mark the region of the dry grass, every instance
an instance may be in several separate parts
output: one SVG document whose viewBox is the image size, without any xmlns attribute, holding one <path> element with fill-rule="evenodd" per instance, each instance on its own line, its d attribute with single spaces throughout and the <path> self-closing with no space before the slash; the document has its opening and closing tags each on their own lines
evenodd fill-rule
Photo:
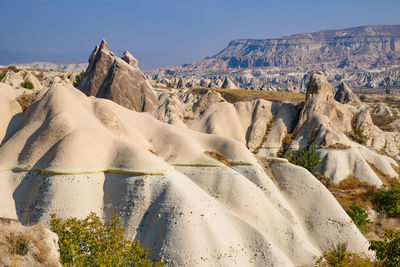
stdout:
<svg viewBox="0 0 400 267">
<path fill-rule="evenodd" d="M 284 155 L 288 149 L 291 142 L 292 142 L 293 134 L 287 134 L 284 138 L 282 142 L 282 143 L 281 147 L 277 153 L 277 157 L 284 157 Z"/>
<path fill-rule="evenodd" d="M 266 140 L 267 137 L 270 131 L 275 120 L 273 119 L 275 118 L 270 118 L 272 119 L 268 122 L 265 133 L 264 134 L 262 140 L 259 145 L 259 146 L 254 149 L 253 152 L 253 153 L 257 154 Z"/>
<path fill-rule="evenodd" d="M 399 181 L 395 178 L 397 177 L 392 177 L 381 172 L 376 166 L 371 163 L 367 161 L 367 162 L 371 168 L 381 180 L 386 186 L 392 185 L 393 184 L 397 182 Z M 398 169 L 397 167 L 396 170 Z"/>
<path fill-rule="evenodd" d="M 15 99 L 20 105 L 22 110 L 25 111 L 33 102 L 33 94 L 31 94 L 23 93 L 23 94 L 19 96 Z"/>
<path fill-rule="evenodd" d="M 48 243 L 44 240 L 47 234 L 44 227 L 40 224 L 28 227 L 24 227 L 18 221 L 2 218 L 0 218 L 0 266 L 57 266 L 58 263 L 55 255 L 50 252 L 56 252 L 50 248 Z"/>
<path fill-rule="evenodd" d="M 398 129 L 394 129 L 391 125 L 392 122 L 400 118 L 400 116 L 395 116 L 381 115 L 371 114 L 371 116 L 373 123 L 381 129 L 381 130 L 391 132 L 395 131 Z"/>
<path fill-rule="evenodd" d="M 305 101 L 305 94 L 290 92 L 261 91 L 257 90 L 232 89 L 231 89 L 209 89 L 214 90 L 220 93 L 224 99 L 231 103 L 242 101 L 249 101 L 257 99 L 262 99 L 276 102 L 280 103 L 285 102 L 289 102 L 295 105 L 297 105 Z"/>
<path fill-rule="evenodd" d="M 262 157 L 255 155 L 256 159 L 257 157 L 258 162 L 262 167 L 267 175 L 268 175 L 277 187 L 279 188 L 276 182 L 273 174 L 271 169 L 269 165 L 270 164 L 270 160 L 268 158 Z"/>
<path fill-rule="evenodd" d="M 324 149 L 348 149 L 351 147 L 340 143 L 336 143 L 331 145 L 330 145 Z"/>
<path fill-rule="evenodd" d="M 213 158 L 219 161 L 225 165 L 231 167 L 231 164 L 230 163 L 224 155 L 220 153 L 212 151 L 206 151 L 204 152 Z"/>
<path fill-rule="evenodd" d="M 362 182 L 357 178 L 353 175 L 349 175 L 346 179 L 341 181 L 338 185 L 334 184 L 330 178 L 324 176 L 319 173 L 316 173 L 316 176 L 325 186 L 333 195 L 344 209 L 348 208 L 354 203 L 359 206 L 365 208 L 373 208 L 373 204 L 372 201 L 377 191 L 377 187 L 366 182 Z"/>
</svg>

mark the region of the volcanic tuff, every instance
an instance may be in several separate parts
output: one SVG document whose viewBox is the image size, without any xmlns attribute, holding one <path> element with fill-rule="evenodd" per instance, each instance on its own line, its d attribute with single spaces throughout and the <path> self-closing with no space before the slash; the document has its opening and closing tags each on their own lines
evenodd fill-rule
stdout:
<svg viewBox="0 0 400 267">
<path fill-rule="evenodd" d="M 400 63 L 400 25 L 388 25 L 384 26 L 366 26 L 337 30 L 326 30 L 313 33 L 301 34 L 297 34 L 275 39 L 256 40 L 249 39 L 237 40 L 230 42 L 228 46 L 216 55 L 195 65 L 210 68 L 218 67 L 225 68 L 272 67 L 289 67 L 298 68 L 304 70 L 310 70 L 318 68 L 346 68 L 351 69 L 355 68 L 362 69 L 372 68 L 386 66 Z"/>
<path fill-rule="evenodd" d="M 158 104 L 156 96 L 150 83 L 137 66 L 137 61 L 127 50 L 121 58 L 119 58 L 109 51 L 105 40 L 102 40 L 101 45 L 96 47 L 89 58 L 89 65 L 82 78 L 80 86 L 80 90 L 89 96 L 94 96 L 109 99 L 127 108 L 138 111 L 152 111 Z"/>
<path fill-rule="evenodd" d="M 214 84 L 214 82 L 227 76 L 240 88 L 256 90 L 281 91 L 305 91 L 310 72 L 322 70 L 327 75 L 329 82 L 336 86 L 341 82 L 346 82 L 352 89 L 379 88 L 400 88 L 400 25 L 387 25 L 385 26 L 366 26 L 337 30 L 328 30 L 304 34 L 297 34 L 275 39 L 256 40 L 250 39 L 233 41 L 219 53 L 200 62 L 165 68 L 148 72 L 158 84 L 165 84 L 166 80 L 172 81 L 176 79 L 182 78 L 184 82 L 199 86 L 201 79 L 211 79 L 210 87 L 220 88 L 220 84 Z"/>
</svg>

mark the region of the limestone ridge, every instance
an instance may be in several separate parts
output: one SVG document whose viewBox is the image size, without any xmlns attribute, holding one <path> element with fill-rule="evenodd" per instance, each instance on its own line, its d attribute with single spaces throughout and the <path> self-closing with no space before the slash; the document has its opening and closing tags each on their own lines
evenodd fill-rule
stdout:
<svg viewBox="0 0 400 267">
<path fill-rule="evenodd" d="M 127 108 L 141 112 L 153 111 L 158 104 L 157 98 L 153 89 L 149 82 L 138 67 L 138 62 L 127 50 L 121 58 L 116 57 L 113 52 L 109 51 L 106 41 L 103 39 L 100 46 L 96 46 L 89 59 L 89 65 L 84 75 L 79 89 L 87 95 L 92 96 L 109 99 Z"/>
</svg>

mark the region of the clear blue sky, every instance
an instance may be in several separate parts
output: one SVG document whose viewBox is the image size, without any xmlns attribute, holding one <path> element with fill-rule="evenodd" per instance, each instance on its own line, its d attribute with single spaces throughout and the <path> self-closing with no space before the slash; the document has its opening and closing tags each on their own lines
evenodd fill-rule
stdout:
<svg viewBox="0 0 400 267">
<path fill-rule="evenodd" d="M 174 65 L 196 61 L 215 54 L 224 48 L 230 40 L 246 38 L 270 38 L 297 33 L 375 24 L 400 24 L 400 0 L 333 0 L 329 1 L 293 0 L 270 1 L 252 0 L 145 0 L 139 1 L 131 0 L 0 0 L 0 64 L 10 64 L 5 61 L 39 61 L 50 60 L 56 62 L 85 62 L 94 47 L 103 37 L 107 40 L 109 47 L 119 55 L 127 48 L 138 58 L 142 67 L 147 68 L 162 65 Z"/>
</svg>

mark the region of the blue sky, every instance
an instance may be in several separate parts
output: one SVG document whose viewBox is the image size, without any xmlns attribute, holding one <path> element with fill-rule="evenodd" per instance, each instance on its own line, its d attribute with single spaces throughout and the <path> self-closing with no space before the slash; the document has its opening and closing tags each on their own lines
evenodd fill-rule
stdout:
<svg viewBox="0 0 400 267">
<path fill-rule="evenodd" d="M 315 1 L 283 0 L 279 1 L 243 0 L 144 0 L 140 1 L 126 0 L 0 0 L 0 64 L 8 64 L 14 61 L 86 62 L 92 49 L 103 37 L 107 40 L 109 47 L 119 55 L 127 48 L 139 59 L 139 64 L 145 69 L 165 65 L 175 65 L 196 61 L 215 54 L 224 48 L 230 40 L 248 38 L 272 38 L 290 34 L 374 24 L 400 24 L 400 0 L 347 0 Z"/>
</svg>

